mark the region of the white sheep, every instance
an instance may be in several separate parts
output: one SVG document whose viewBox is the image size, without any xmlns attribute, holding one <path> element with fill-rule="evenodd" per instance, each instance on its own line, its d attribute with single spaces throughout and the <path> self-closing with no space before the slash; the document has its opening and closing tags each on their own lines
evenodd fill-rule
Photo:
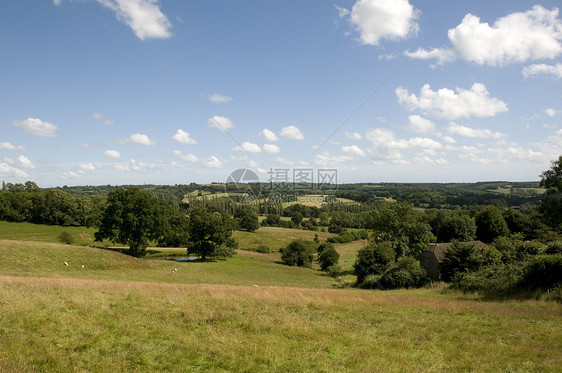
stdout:
<svg viewBox="0 0 562 373">
<path fill-rule="evenodd" d="M 67 268 L 69 265 L 65 260 L 64 264 Z"/>
<path fill-rule="evenodd" d="M 81 265 L 81 269 L 84 269 L 86 267 L 83 265 Z"/>
</svg>

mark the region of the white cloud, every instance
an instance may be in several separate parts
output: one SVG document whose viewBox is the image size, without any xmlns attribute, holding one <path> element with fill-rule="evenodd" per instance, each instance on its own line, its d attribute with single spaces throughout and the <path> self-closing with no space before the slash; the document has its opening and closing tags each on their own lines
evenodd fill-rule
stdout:
<svg viewBox="0 0 562 373">
<path fill-rule="evenodd" d="M 419 14 L 419 11 L 415 10 L 408 0 L 358 0 L 353 6 L 351 11 L 338 10 L 340 17 L 348 17 L 351 23 L 359 33 L 361 43 L 368 45 L 379 45 L 381 39 L 395 40 L 404 39 L 410 36 L 416 34 L 419 28 L 415 21 Z"/>
<path fill-rule="evenodd" d="M 427 50 L 423 48 L 418 48 L 415 52 L 406 51 L 405 54 L 410 58 L 426 60 L 429 59 L 437 59 L 437 65 L 442 65 L 446 63 L 454 61 L 456 57 L 454 50 L 445 48 L 432 48 L 431 50 Z"/>
<path fill-rule="evenodd" d="M 247 167 L 254 168 L 258 166 L 256 162 L 246 155 L 241 155 L 239 156 L 230 156 L 230 160 L 237 163 Z"/>
<path fill-rule="evenodd" d="M 24 147 L 20 145 L 14 145 L 8 142 L 0 142 L 0 150 L 14 150 L 21 151 L 26 150 L 25 147 Z"/>
<path fill-rule="evenodd" d="M 191 138 L 189 133 L 182 130 L 183 129 L 178 129 L 176 133 L 172 138 L 175 141 L 180 143 L 189 144 L 197 144 L 197 142 L 195 139 Z"/>
<path fill-rule="evenodd" d="M 121 154 L 119 151 L 115 150 L 107 150 L 104 152 L 104 156 L 108 158 L 116 159 L 121 158 Z"/>
<path fill-rule="evenodd" d="M 295 164 L 291 161 L 281 157 L 277 157 L 276 159 L 278 163 L 279 163 L 285 166 L 291 166 Z"/>
<path fill-rule="evenodd" d="M 156 142 L 150 139 L 147 135 L 143 134 L 137 134 L 130 135 L 129 139 L 125 140 L 125 143 L 139 144 L 148 146 L 152 146 L 156 144 Z"/>
<path fill-rule="evenodd" d="M 286 138 L 296 140 L 303 140 L 304 136 L 300 130 L 300 129 L 295 126 L 291 125 L 292 126 L 283 127 L 279 135 Z"/>
<path fill-rule="evenodd" d="M 172 26 L 170 22 L 160 9 L 158 0 L 96 0 L 102 5 L 110 9 L 115 12 L 118 19 L 129 26 L 140 40 L 144 40 L 147 38 L 168 38 L 172 35 L 170 29 Z"/>
<path fill-rule="evenodd" d="M 209 95 L 209 98 L 212 102 L 217 104 L 228 103 L 232 101 L 232 98 L 228 96 L 224 96 L 216 93 L 212 95 Z"/>
<path fill-rule="evenodd" d="M 353 161 L 353 157 L 346 155 L 332 155 L 328 152 L 324 152 L 316 155 L 315 159 L 315 163 L 321 166 L 326 167 L 335 167 L 343 163 Z"/>
<path fill-rule="evenodd" d="M 368 151 L 372 158 L 376 161 L 389 161 L 392 163 L 401 164 L 410 163 L 403 159 L 402 151 L 409 149 L 421 149 L 423 154 L 429 154 L 434 155 L 437 150 L 443 148 L 443 145 L 439 142 L 430 138 L 420 137 L 416 137 L 407 139 L 398 139 L 391 130 L 384 128 L 374 128 L 367 131 L 366 139 L 371 143 L 371 147 Z"/>
<path fill-rule="evenodd" d="M 548 116 L 552 118 L 552 117 L 557 116 L 555 115 L 559 112 L 557 110 L 552 108 L 549 108 L 545 110 L 545 112 Z"/>
<path fill-rule="evenodd" d="M 429 120 L 422 117 L 418 115 L 408 115 L 409 123 L 408 128 L 416 132 L 421 133 L 431 133 L 435 131 L 435 124 Z"/>
<path fill-rule="evenodd" d="M 272 154 L 278 154 L 280 151 L 280 147 L 274 144 L 264 144 L 263 146 L 263 150 L 265 153 Z"/>
<path fill-rule="evenodd" d="M 173 153 L 173 154 L 182 160 L 189 163 L 196 163 L 199 161 L 198 157 L 190 153 L 185 153 L 178 150 L 174 150 Z"/>
<path fill-rule="evenodd" d="M 18 127 L 23 131 L 30 134 L 39 136 L 50 137 L 58 137 L 58 133 L 59 127 L 51 123 L 42 121 L 41 119 L 35 118 L 28 118 L 21 121 L 16 121 L 12 122 L 12 125 Z"/>
<path fill-rule="evenodd" d="M 216 128 L 222 131 L 226 131 L 229 129 L 234 127 L 233 123 L 229 118 L 221 116 L 212 116 L 214 117 L 208 119 L 208 127 L 215 128 Z"/>
<path fill-rule="evenodd" d="M 562 63 L 559 63 L 554 66 L 545 64 L 535 64 L 528 66 L 524 67 L 522 71 L 523 76 L 526 78 L 532 77 L 536 75 L 550 75 L 557 79 L 562 78 Z"/>
<path fill-rule="evenodd" d="M 356 132 L 351 133 L 347 132 L 345 132 L 345 138 L 349 140 L 360 140 L 362 139 L 362 135 Z"/>
<path fill-rule="evenodd" d="M 200 160 L 202 161 L 201 162 L 201 165 L 206 168 L 222 168 L 223 166 L 222 162 L 216 157 L 215 156 L 211 156 Z"/>
<path fill-rule="evenodd" d="M 262 136 L 268 141 L 278 141 L 279 139 L 276 134 L 272 131 L 266 128 L 260 132 L 260 136 Z"/>
<path fill-rule="evenodd" d="M 82 163 L 84 164 L 80 164 L 78 167 L 79 172 L 84 173 L 88 172 L 92 172 L 96 170 L 96 165 L 95 165 L 92 163 Z"/>
<path fill-rule="evenodd" d="M 488 129 L 475 129 L 461 125 L 457 124 L 458 123 L 451 122 L 446 130 L 450 133 L 465 137 L 476 138 L 488 138 L 499 139 L 507 137 L 507 135 L 503 133 L 499 132 L 494 132 Z"/>
<path fill-rule="evenodd" d="M 249 142 L 246 141 L 241 144 L 241 146 L 237 146 L 233 148 L 233 150 L 238 151 L 244 151 L 252 153 L 257 153 L 261 152 L 261 147 L 260 149 L 259 145 Z"/>
<path fill-rule="evenodd" d="M 493 116 L 499 113 L 508 111 L 507 105 L 502 101 L 496 98 L 491 97 L 484 84 L 478 83 L 474 83 L 472 87 L 468 90 L 460 88 L 455 89 L 457 93 L 450 89 L 444 88 L 435 91 L 431 90 L 430 84 L 426 84 L 422 87 L 419 98 L 414 93 L 410 94 L 407 89 L 401 87 L 397 88 L 395 92 L 399 103 L 411 110 L 419 109 L 439 119 L 456 119 L 461 117 L 468 118 L 473 116 L 480 117 L 488 117 Z"/>
<path fill-rule="evenodd" d="M 26 169 L 30 170 L 35 168 L 35 166 L 32 161 L 23 155 L 20 155 L 15 158 L 10 158 L 6 157 L 2 159 L 3 162 L 8 164 L 13 167 L 20 169 Z"/>
<path fill-rule="evenodd" d="M 448 36 L 458 54 L 466 60 L 482 65 L 502 66 L 509 63 L 548 58 L 554 58 L 562 52 L 562 21 L 557 18 L 559 11 L 557 7 L 549 10 L 539 5 L 536 5 L 526 12 L 516 12 L 496 20 L 492 26 L 487 23 L 480 22 L 480 18 L 468 13 L 457 27 L 448 31 Z"/>
<path fill-rule="evenodd" d="M 84 177 L 82 176 L 84 175 L 73 171 L 64 171 L 66 172 L 62 172 L 60 178 L 64 180 L 72 179 L 76 179 Z"/>
<path fill-rule="evenodd" d="M 112 125 L 116 123 L 115 122 L 99 113 L 93 113 L 92 116 L 95 120 L 99 121 L 104 124 L 108 125 Z"/>
<path fill-rule="evenodd" d="M 365 152 L 362 149 L 355 145 L 350 145 L 352 146 L 344 146 L 342 147 L 342 151 L 347 154 L 354 155 L 362 156 L 362 157 L 366 156 Z"/>
<path fill-rule="evenodd" d="M 4 179 L 11 179 L 18 178 L 22 179 L 24 178 L 28 178 L 29 175 L 24 171 L 8 164 L 0 161 L 0 176 Z"/>
</svg>

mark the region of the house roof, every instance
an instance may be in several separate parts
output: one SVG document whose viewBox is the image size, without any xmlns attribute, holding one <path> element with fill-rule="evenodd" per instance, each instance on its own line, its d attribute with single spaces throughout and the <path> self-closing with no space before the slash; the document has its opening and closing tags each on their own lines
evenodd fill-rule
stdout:
<svg viewBox="0 0 562 373">
<path fill-rule="evenodd" d="M 443 261 L 446 250 L 454 243 L 433 243 L 423 252 L 429 252 L 434 254 L 438 262 L 440 263 Z M 473 245 L 477 247 L 484 247 L 489 246 L 481 241 L 469 241 L 465 242 L 459 242 L 463 244 Z"/>
</svg>

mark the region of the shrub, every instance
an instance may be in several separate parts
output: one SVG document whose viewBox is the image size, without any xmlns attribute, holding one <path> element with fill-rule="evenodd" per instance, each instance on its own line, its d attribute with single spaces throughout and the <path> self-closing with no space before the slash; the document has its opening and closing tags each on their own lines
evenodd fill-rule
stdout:
<svg viewBox="0 0 562 373">
<path fill-rule="evenodd" d="M 561 254 L 562 252 L 562 241 L 558 240 L 559 241 L 553 241 L 548 243 L 545 252 L 547 254 L 553 255 L 554 254 Z"/>
<path fill-rule="evenodd" d="M 378 275 L 370 274 L 365 277 L 363 281 L 359 283 L 359 287 L 361 288 L 368 289 L 382 289 L 382 287 L 380 283 L 381 275 Z"/>
<path fill-rule="evenodd" d="M 60 242 L 66 244 L 70 245 L 74 243 L 74 238 L 70 232 L 66 231 L 62 231 L 57 237 Z"/>
<path fill-rule="evenodd" d="M 338 276 L 341 272 L 342 270 L 338 263 L 327 268 L 326 271 L 329 276 L 334 278 Z"/>
<path fill-rule="evenodd" d="M 288 265 L 293 266 L 293 265 L 307 267 L 311 267 L 314 256 L 315 251 L 315 243 L 309 242 L 302 240 L 294 240 L 286 247 L 281 249 L 282 256 L 281 257 L 282 262 Z"/>
<path fill-rule="evenodd" d="M 328 241 L 319 245 L 317 249 L 317 253 L 320 254 L 326 249 L 328 248 L 332 248 L 333 250 L 334 246 L 333 243 L 332 243 Z"/>
<path fill-rule="evenodd" d="M 554 255 L 542 255 L 532 258 L 524 270 L 520 285 L 523 288 L 534 290 L 544 290 L 556 287 L 562 283 L 562 254 L 556 254 Z"/>
<path fill-rule="evenodd" d="M 359 250 L 354 265 L 355 272 L 357 276 L 357 283 L 360 284 L 365 280 L 368 275 L 381 275 L 394 260 L 396 255 L 394 250 L 389 242 L 382 242 L 380 243 L 372 243 Z"/>
<path fill-rule="evenodd" d="M 270 249 L 267 245 L 261 244 L 257 247 L 256 251 L 260 253 L 270 253 Z"/>
<path fill-rule="evenodd" d="M 486 295 L 508 295 L 513 294 L 516 290 L 517 285 L 521 280 L 523 263 L 516 262 L 508 265 L 502 264 L 494 266 L 485 267 L 475 272 L 470 272 L 458 273 L 455 277 L 453 287 L 461 290 L 465 292 L 481 292 Z"/>
<path fill-rule="evenodd" d="M 445 253 L 445 257 L 441 265 L 441 278 L 445 281 L 452 281 L 455 275 L 454 274 L 471 271 L 476 271 L 485 266 L 494 265 L 501 263 L 502 254 L 499 251 L 492 247 L 475 247 L 474 245 L 455 242 Z"/>
<path fill-rule="evenodd" d="M 320 254 L 318 258 L 318 261 L 320 265 L 322 271 L 326 271 L 328 267 L 330 267 L 337 264 L 339 260 L 340 256 L 340 255 L 335 249 L 332 244 L 331 246 L 326 247 Z"/>
<path fill-rule="evenodd" d="M 424 269 L 420 267 L 419 261 L 411 257 L 403 257 L 398 259 L 398 261 L 390 266 L 385 272 L 380 279 L 380 283 L 384 288 L 391 289 L 402 288 L 421 287 L 430 281 Z"/>
</svg>

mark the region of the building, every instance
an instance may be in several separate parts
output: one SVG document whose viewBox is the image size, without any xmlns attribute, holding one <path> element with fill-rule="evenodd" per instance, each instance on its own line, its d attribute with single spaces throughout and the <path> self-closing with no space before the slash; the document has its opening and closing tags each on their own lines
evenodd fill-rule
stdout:
<svg viewBox="0 0 562 373">
<path fill-rule="evenodd" d="M 419 257 L 420 262 L 420 266 L 425 269 L 429 277 L 433 280 L 438 281 L 440 278 L 440 265 L 444 259 L 445 253 L 452 243 L 432 243 Z M 467 242 L 460 242 L 466 244 L 473 245 L 477 247 L 484 247 L 488 245 L 480 241 L 471 241 Z"/>
</svg>

